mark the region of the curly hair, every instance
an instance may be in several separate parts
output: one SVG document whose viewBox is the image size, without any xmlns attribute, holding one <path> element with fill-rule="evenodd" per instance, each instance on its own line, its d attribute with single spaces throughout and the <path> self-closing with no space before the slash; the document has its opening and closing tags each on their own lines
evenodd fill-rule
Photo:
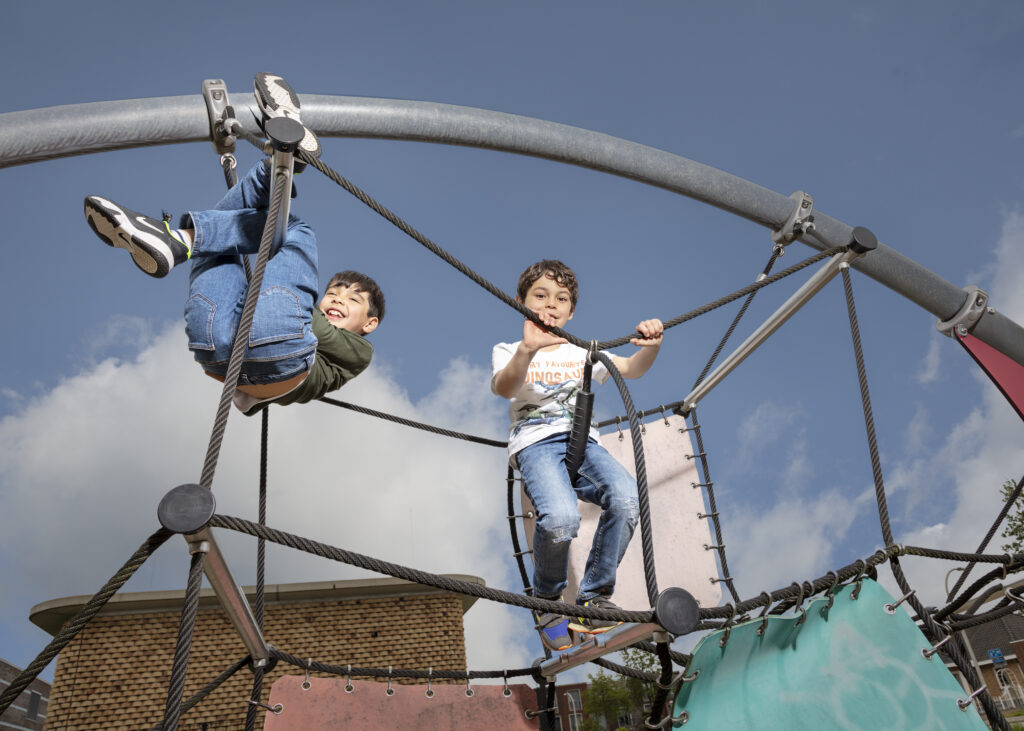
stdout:
<svg viewBox="0 0 1024 731">
<path fill-rule="evenodd" d="M 569 290 L 572 309 L 575 309 L 578 298 L 578 282 L 572 269 L 559 260 L 549 260 L 545 259 L 530 266 L 520 276 L 517 288 L 517 294 L 521 302 L 525 300 L 527 292 L 534 283 L 543 277 L 549 276 L 558 284 Z"/>
</svg>

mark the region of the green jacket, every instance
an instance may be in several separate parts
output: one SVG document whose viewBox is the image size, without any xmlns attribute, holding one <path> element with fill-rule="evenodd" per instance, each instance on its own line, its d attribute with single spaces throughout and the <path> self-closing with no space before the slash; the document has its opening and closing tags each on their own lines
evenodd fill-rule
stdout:
<svg viewBox="0 0 1024 731">
<path fill-rule="evenodd" d="M 243 413 L 248 416 L 258 413 L 270 403 L 285 405 L 296 403 L 305 403 L 337 389 L 362 372 L 370 363 L 373 352 L 372 346 L 363 336 L 332 326 L 318 307 L 313 307 L 312 331 L 318 342 L 314 362 L 307 377 L 298 387 L 278 398 L 256 404 Z"/>
</svg>

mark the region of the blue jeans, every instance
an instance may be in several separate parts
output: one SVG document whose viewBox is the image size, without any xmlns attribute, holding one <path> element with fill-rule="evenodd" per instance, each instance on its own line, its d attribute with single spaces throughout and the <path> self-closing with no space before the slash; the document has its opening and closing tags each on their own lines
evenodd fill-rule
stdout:
<svg viewBox="0 0 1024 731">
<path fill-rule="evenodd" d="M 535 507 L 537 516 L 533 538 L 534 594 L 545 597 L 560 596 L 567 586 L 569 544 L 577 534 L 581 519 L 577 506 L 577 499 L 601 506 L 602 511 L 580 585 L 577 600 L 582 602 L 598 595 L 611 595 L 614 591 L 617 568 L 626 551 L 639 516 L 637 488 L 634 478 L 597 442 L 589 440 L 575 488 L 570 482 L 564 461 L 569 433 L 555 435 L 526 447 L 515 455 L 524 483 L 525 491 Z"/>
<path fill-rule="evenodd" d="M 191 257 L 190 289 L 185 312 L 189 348 L 205 370 L 224 376 L 248 287 L 241 256 L 258 252 L 269 205 L 270 171 L 261 160 L 225 196 L 213 210 L 191 211 L 183 217 L 183 224 L 196 230 Z M 318 292 L 317 246 L 314 231 L 299 218 L 290 215 L 285 236 L 268 261 L 247 342 L 239 384 L 266 384 L 286 380 L 310 369 L 317 342 L 312 332 L 312 311 Z"/>
</svg>

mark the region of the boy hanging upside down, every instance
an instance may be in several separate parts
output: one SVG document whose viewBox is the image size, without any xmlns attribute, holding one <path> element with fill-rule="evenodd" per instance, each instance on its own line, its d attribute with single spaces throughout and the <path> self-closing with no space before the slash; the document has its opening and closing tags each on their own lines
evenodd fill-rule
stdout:
<svg viewBox="0 0 1024 731">
<path fill-rule="evenodd" d="M 271 403 L 304 403 L 337 389 L 368 367 L 374 349 L 364 337 L 375 330 L 384 316 L 385 301 L 376 281 L 353 270 L 334 274 L 316 308 L 318 267 L 316 237 L 310 225 L 290 215 L 286 231 L 267 264 L 246 347 L 234 405 L 250 416 Z M 108 245 L 127 250 L 139 268 L 153 277 L 164 277 L 175 266 L 191 259 L 190 285 L 185 315 L 189 349 L 208 375 L 223 382 L 248 286 L 241 255 L 257 253 L 265 225 L 270 193 L 270 161 L 260 161 L 210 210 L 183 213 L 178 229 L 171 230 L 166 213 L 162 221 L 138 213 L 97 195 L 85 198 L 85 216 L 90 226 Z M 299 120 L 299 100 L 291 88 L 281 77 L 260 73 L 255 80 L 256 99 L 265 119 L 284 116 Z M 318 157 L 321 145 L 308 128 L 299 146 L 308 153 Z"/>
<path fill-rule="evenodd" d="M 634 531 L 639 512 L 636 480 L 597 441 L 597 431 L 591 425 L 585 454 L 575 485 L 570 480 L 565 462 L 577 394 L 588 352 L 526 319 L 520 342 L 496 344 L 492 354 L 492 392 L 510 400 L 509 460 L 521 471 L 525 490 L 537 512 L 533 544 L 533 596 L 558 600 L 567 586 L 569 547 L 580 526 L 577 498 L 600 506 L 602 511 L 576 599 L 577 606 L 618 609 L 610 599 L 615 587 L 616 573 Z M 539 317 L 545 326 L 563 327 L 574 314 L 579 288 L 573 270 L 558 260 L 542 260 L 521 273 L 516 298 Z M 661 321 L 653 318 L 637 325 L 639 336 L 630 341 L 641 348 L 629 358 L 610 356 L 623 378 L 640 378 L 649 368 L 658 354 L 664 329 Z M 555 652 L 571 646 L 570 629 L 589 634 L 608 630 L 618 622 L 579 617 L 571 626 L 566 618 L 554 613 L 539 613 L 534 616 L 544 644 Z M 593 365 L 592 378 L 603 384 L 611 374 L 601 362 Z"/>
</svg>

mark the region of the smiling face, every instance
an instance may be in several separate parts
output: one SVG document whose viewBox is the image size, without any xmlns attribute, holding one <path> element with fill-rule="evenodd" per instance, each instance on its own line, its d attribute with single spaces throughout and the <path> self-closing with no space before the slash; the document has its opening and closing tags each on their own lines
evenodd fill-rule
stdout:
<svg viewBox="0 0 1024 731">
<path fill-rule="evenodd" d="M 333 326 L 361 335 L 367 335 L 377 327 L 380 318 L 369 315 L 370 303 L 370 296 L 355 284 L 350 285 L 338 285 L 328 288 L 318 307 Z"/>
<path fill-rule="evenodd" d="M 573 310 L 572 295 L 569 288 L 557 282 L 552 273 L 548 272 L 529 286 L 522 301 L 525 306 L 536 314 L 546 313 L 554 319 L 553 325 L 561 327 L 572 318 Z"/>
</svg>

